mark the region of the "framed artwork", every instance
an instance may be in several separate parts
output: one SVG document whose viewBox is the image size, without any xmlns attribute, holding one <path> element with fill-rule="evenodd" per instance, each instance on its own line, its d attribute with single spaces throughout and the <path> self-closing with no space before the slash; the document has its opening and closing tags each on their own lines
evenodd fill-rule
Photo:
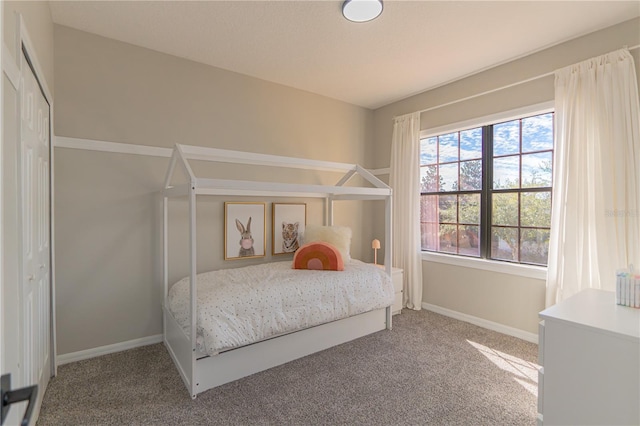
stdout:
<svg viewBox="0 0 640 426">
<path fill-rule="evenodd" d="M 306 223 L 306 203 L 272 203 L 272 218 L 273 222 L 272 231 L 272 254 L 275 255 L 293 253 L 300 247 L 300 238 L 304 231 Z"/>
<path fill-rule="evenodd" d="M 263 202 L 225 202 L 225 238 L 224 259 L 229 260 L 264 257 L 266 250 L 266 204 Z"/>
</svg>

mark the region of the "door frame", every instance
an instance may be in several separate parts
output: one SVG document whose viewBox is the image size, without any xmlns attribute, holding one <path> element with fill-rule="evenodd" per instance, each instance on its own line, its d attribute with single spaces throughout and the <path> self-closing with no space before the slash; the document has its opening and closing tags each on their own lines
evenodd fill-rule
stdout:
<svg viewBox="0 0 640 426">
<path fill-rule="evenodd" d="M 3 209 L 0 208 L 0 299 L 0 329 L 0 353 L 3 357 L 0 361 L 0 374 L 5 374 L 4 347 L 4 326 L 1 322 L 4 321 L 4 277 L 4 218 Z M 0 84 L 0 177 L 2 177 L 4 172 L 3 166 L 4 154 L 4 139 L 3 135 L 4 131 L 4 83 L 3 80 Z M 6 54 L 8 49 L 6 47 L 3 39 L 5 35 L 1 34 L 2 43 L 0 57 L 0 64 L 3 73 L 14 86 L 17 89 L 11 75 L 10 66 L 8 61 L 11 57 Z M 4 197 L 3 184 L 0 183 L 0 206 L 4 204 Z M 0 3 L 0 22 L 4 23 L 4 5 Z M 15 64 L 11 64 L 13 65 L 15 70 Z"/>
<path fill-rule="evenodd" d="M 14 59 L 21 76 L 22 70 L 22 62 L 19 56 L 24 54 L 29 63 L 49 107 L 49 188 L 50 201 L 49 205 L 50 273 L 50 280 L 49 284 L 50 294 L 50 369 L 52 376 L 57 375 L 56 348 L 55 305 L 55 269 L 54 214 L 54 160 L 53 137 L 54 106 L 53 97 L 45 79 L 43 71 L 35 49 L 28 32 L 27 26 L 21 14 L 16 14 L 16 42 Z M 22 111 L 22 86 L 20 86 L 18 100 L 18 111 Z M 17 133 L 18 139 L 22 140 L 21 126 L 18 124 Z M 21 218 L 19 218 L 19 228 L 22 235 L 24 227 Z M 20 270 L 20 283 L 24 281 L 22 266 Z M 20 189 L 18 202 L 22 205 L 22 199 L 23 195 Z M 19 175 L 21 175 L 21 159 L 18 164 Z M 22 253 L 20 253 L 20 264 L 22 265 Z"/>
</svg>

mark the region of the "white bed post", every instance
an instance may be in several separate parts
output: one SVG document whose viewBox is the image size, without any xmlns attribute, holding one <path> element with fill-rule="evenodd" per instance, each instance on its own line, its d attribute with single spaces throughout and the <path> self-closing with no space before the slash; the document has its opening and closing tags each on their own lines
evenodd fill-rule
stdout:
<svg viewBox="0 0 640 426">
<path fill-rule="evenodd" d="M 190 261 L 190 293 L 191 297 L 190 306 L 191 317 L 190 336 L 192 355 L 191 382 L 191 396 L 194 400 L 197 394 L 196 371 L 196 333 L 197 303 L 196 305 L 197 295 L 196 281 L 197 267 L 196 238 L 196 205 L 195 182 L 191 180 L 189 191 L 189 211 L 190 217 L 189 221 Z"/>
<path fill-rule="evenodd" d="M 166 305 L 167 301 L 168 289 L 168 197 L 163 195 L 163 237 L 162 241 L 163 253 L 163 293 L 162 306 L 163 310 Z M 163 311 L 163 334 L 166 329 L 165 316 Z"/>
<path fill-rule="evenodd" d="M 326 225 L 331 226 L 333 226 L 334 222 L 334 211 L 333 206 L 334 208 L 334 203 L 333 196 L 332 198 L 331 196 L 327 198 L 328 208 L 327 216 Z"/>
<path fill-rule="evenodd" d="M 385 268 L 388 274 L 391 274 L 392 270 L 392 248 L 393 244 L 392 235 L 392 195 L 385 198 L 385 261 Z"/>
<path fill-rule="evenodd" d="M 196 178 L 186 158 L 182 145 L 176 144 L 174 153 L 180 160 L 185 171 L 189 178 L 188 196 L 189 204 L 189 238 L 190 278 L 190 315 L 191 319 L 190 324 L 191 364 L 189 371 L 190 380 L 190 390 L 192 399 L 196 399 L 198 383 L 196 382 L 197 372 L 196 360 L 197 312 L 197 288 L 196 283 L 197 267 L 196 208 Z M 170 167 L 175 166 L 173 160 Z"/>
<path fill-rule="evenodd" d="M 385 268 L 386 272 L 390 277 L 392 274 L 392 237 L 393 239 L 392 230 L 392 193 L 387 197 L 385 199 Z M 386 317 L 386 324 L 389 331 L 392 327 L 392 308 L 387 306 Z"/>
</svg>

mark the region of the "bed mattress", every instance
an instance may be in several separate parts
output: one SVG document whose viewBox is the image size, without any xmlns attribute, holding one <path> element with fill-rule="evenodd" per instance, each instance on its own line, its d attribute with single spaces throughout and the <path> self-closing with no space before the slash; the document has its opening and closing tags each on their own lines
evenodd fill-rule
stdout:
<svg viewBox="0 0 640 426">
<path fill-rule="evenodd" d="M 290 261 L 269 263 L 233 269 L 220 270 L 197 274 L 197 349 L 201 352 L 211 355 L 230 349 L 291 332 L 388 306 L 394 302 L 394 290 L 391 280 L 381 268 L 355 260 L 345 264 L 345 271 L 293 270 Z M 172 285 L 168 295 L 167 307 L 187 334 L 190 327 L 189 304 L 189 278 L 187 277 Z"/>
</svg>

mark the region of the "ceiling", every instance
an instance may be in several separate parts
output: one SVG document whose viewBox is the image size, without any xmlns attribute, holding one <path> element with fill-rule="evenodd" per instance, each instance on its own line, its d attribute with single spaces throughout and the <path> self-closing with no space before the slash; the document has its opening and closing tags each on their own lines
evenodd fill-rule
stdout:
<svg viewBox="0 0 640 426">
<path fill-rule="evenodd" d="M 51 1 L 50 6 L 54 23 L 70 27 L 199 62 L 373 109 L 567 40 L 640 16 L 640 1 L 400 1 L 386 0 L 381 17 L 367 23 L 352 23 L 341 17 L 341 1 L 261 1 Z"/>
</svg>

